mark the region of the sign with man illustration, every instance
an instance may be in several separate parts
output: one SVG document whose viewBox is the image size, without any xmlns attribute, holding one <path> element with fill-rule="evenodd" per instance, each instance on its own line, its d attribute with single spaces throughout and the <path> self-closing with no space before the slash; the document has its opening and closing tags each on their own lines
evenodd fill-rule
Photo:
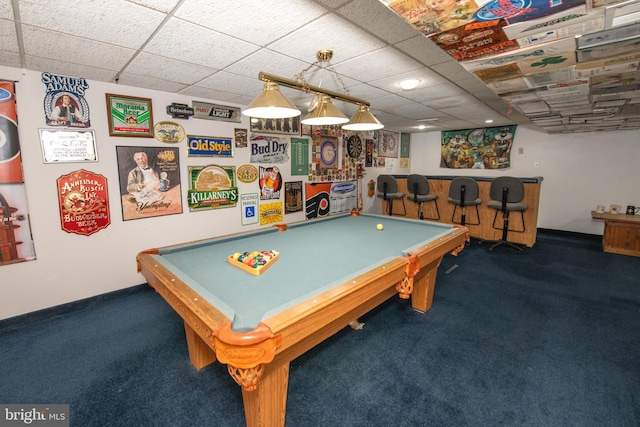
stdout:
<svg viewBox="0 0 640 427">
<path fill-rule="evenodd" d="M 85 91 L 90 87 L 85 79 L 58 75 L 45 72 L 41 75 L 41 80 L 46 87 L 46 94 L 44 100 L 45 121 L 48 126 L 57 126 L 86 128 L 90 127 L 90 115 L 89 106 L 84 97 Z"/>
</svg>

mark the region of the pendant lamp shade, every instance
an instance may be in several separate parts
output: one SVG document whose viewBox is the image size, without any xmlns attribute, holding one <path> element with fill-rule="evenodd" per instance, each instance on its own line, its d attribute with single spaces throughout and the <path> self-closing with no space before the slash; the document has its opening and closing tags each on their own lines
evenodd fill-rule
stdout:
<svg viewBox="0 0 640 427">
<path fill-rule="evenodd" d="M 318 104 L 301 122 L 302 124 L 319 126 L 320 125 L 333 125 L 342 124 L 347 122 L 350 120 L 332 103 L 330 95 L 321 95 Z"/>
<path fill-rule="evenodd" d="M 384 125 L 376 119 L 374 115 L 369 111 L 369 106 L 360 104 L 357 111 L 347 124 L 345 124 L 341 127 L 346 130 L 359 131 L 363 131 L 383 129 Z"/>
<path fill-rule="evenodd" d="M 284 118 L 299 116 L 301 113 L 294 104 L 289 101 L 279 90 L 279 86 L 276 82 L 267 81 L 264 86 L 262 93 L 245 109 L 241 113 L 250 117 L 269 119 Z"/>
</svg>

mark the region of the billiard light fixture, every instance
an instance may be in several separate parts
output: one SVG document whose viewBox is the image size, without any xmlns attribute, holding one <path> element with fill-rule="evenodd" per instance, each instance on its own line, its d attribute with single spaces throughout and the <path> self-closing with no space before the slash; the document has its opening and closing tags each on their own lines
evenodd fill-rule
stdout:
<svg viewBox="0 0 640 427">
<path fill-rule="evenodd" d="M 315 95 L 309 112 L 300 122 L 306 125 L 340 125 L 347 130 L 376 130 L 384 127 L 369 110 L 370 102 L 362 99 L 351 96 L 342 79 L 330 62 L 334 51 L 328 50 L 321 50 L 316 53 L 317 60 L 308 67 L 290 79 L 263 72 L 260 72 L 258 78 L 265 82 L 263 92 L 241 113 L 250 117 L 270 119 L 295 117 L 301 114 L 300 110 L 280 92 L 279 85 Z M 315 67 L 321 69 L 326 69 L 333 73 L 342 86 L 344 93 L 331 90 L 309 84 L 304 75 Z M 358 105 L 358 109 L 352 118 L 348 119 L 333 103 L 332 99 Z"/>
</svg>

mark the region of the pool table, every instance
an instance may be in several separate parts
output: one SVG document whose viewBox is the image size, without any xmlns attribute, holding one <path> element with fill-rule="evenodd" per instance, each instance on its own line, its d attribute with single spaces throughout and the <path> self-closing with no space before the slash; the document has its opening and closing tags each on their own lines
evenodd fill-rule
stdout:
<svg viewBox="0 0 640 427">
<path fill-rule="evenodd" d="M 349 214 L 274 226 L 263 229 L 143 251 L 137 255 L 137 268 L 147 281 L 183 318 L 190 360 L 198 370 L 215 361 L 227 364 L 229 373 L 242 389 L 247 426 L 284 426 L 290 362 L 394 295 L 411 300 L 412 307 L 422 312 L 431 309 L 438 265 L 447 253 L 457 254 L 464 246 L 467 236 L 466 229 L 439 223 L 353 212 Z M 227 261 L 228 255 L 253 251 L 276 250 L 280 257 L 259 274 L 252 274 Z"/>
</svg>

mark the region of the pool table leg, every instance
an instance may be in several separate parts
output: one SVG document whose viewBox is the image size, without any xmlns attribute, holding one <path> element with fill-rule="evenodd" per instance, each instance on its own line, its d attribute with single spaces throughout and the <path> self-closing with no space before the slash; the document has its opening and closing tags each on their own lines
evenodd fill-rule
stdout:
<svg viewBox="0 0 640 427">
<path fill-rule="evenodd" d="M 193 329 L 185 321 L 184 323 L 185 332 L 190 361 L 197 370 L 199 370 L 216 361 L 216 357 L 215 353 Z"/>
<path fill-rule="evenodd" d="M 414 286 L 411 299 L 412 307 L 416 310 L 422 312 L 428 311 L 432 306 L 435 289 L 437 270 L 443 258 L 443 256 L 422 267 L 414 279 Z"/>
<path fill-rule="evenodd" d="M 288 383 L 289 369 L 289 362 L 274 367 L 270 364 L 266 364 L 265 369 L 258 386 L 255 390 L 251 391 L 242 390 L 246 421 L 247 427 L 262 426 L 284 426 L 285 420 Z"/>
</svg>

